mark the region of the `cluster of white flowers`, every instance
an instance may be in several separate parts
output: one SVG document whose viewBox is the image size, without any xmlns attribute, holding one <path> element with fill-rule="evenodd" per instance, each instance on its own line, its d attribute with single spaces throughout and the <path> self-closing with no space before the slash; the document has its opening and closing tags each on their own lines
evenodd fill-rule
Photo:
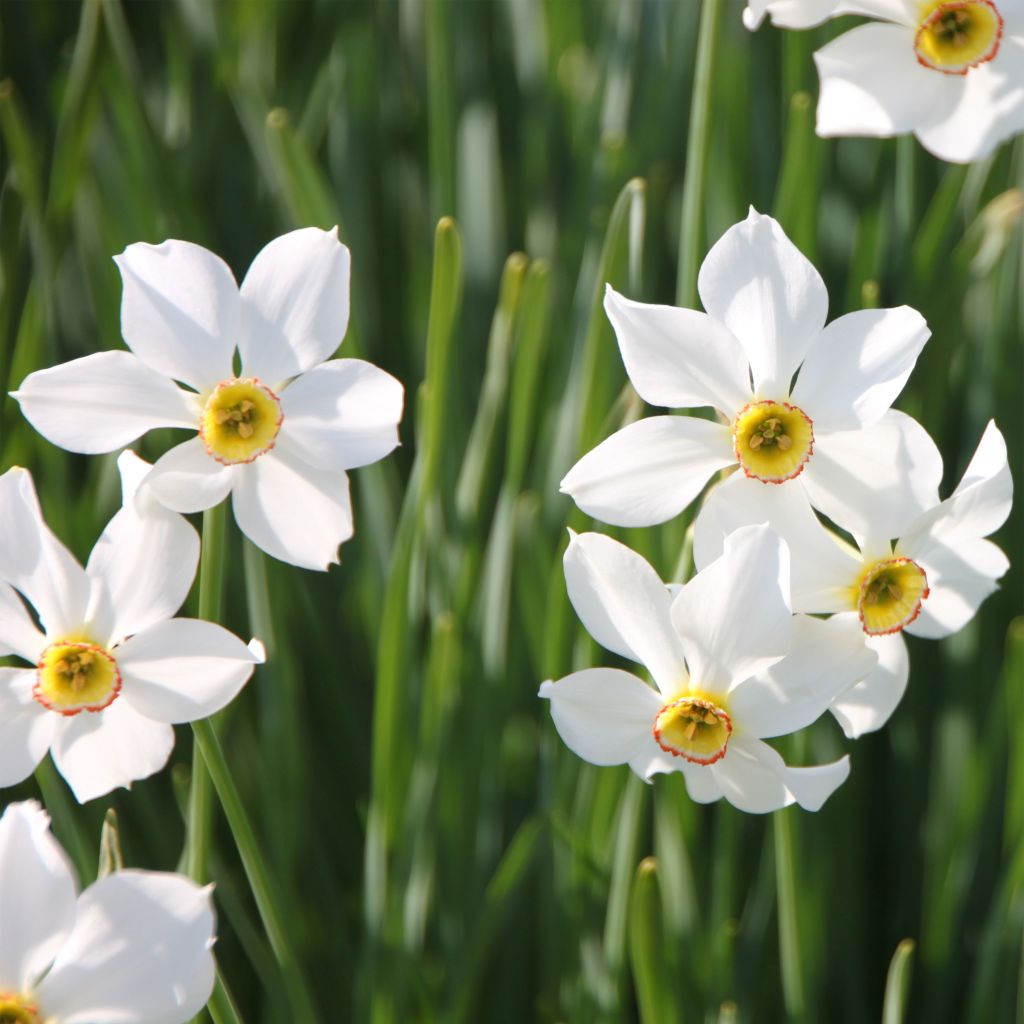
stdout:
<svg viewBox="0 0 1024 1024">
<path fill-rule="evenodd" d="M 572 537 L 563 563 L 570 600 L 587 630 L 604 648 L 645 665 L 657 688 L 616 669 L 586 669 L 541 687 L 562 740 L 581 757 L 597 765 L 626 764 L 646 779 L 659 772 L 683 771 L 690 796 L 704 803 L 724 797 L 742 810 L 767 812 L 794 802 L 816 810 L 848 775 L 848 759 L 814 768 L 789 768 L 765 739 L 798 731 L 829 710 L 852 738 L 885 724 L 908 684 L 909 662 L 902 630 L 930 638 L 946 637 L 966 624 L 1009 566 L 1004 554 L 986 538 L 1006 520 L 1013 494 L 1004 442 L 990 422 L 958 488 L 948 499 L 939 500 L 942 458 L 927 432 L 909 416 L 891 409 L 930 333 L 920 314 L 906 307 L 850 313 L 827 324 L 827 294 L 819 275 L 773 219 L 752 212 L 713 246 L 699 274 L 699 292 L 707 313 L 629 301 L 608 288 L 605 304 L 630 378 L 639 396 L 655 406 L 711 408 L 717 419 L 658 415 L 629 424 L 583 457 L 561 482 L 582 510 L 611 525 L 649 526 L 671 519 L 690 504 L 716 472 L 738 467 L 711 489 L 694 522 L 695 576 L 681 588 L 667 587 L 648 563 L 620 543 L 593 533 Z"/>
</svg>

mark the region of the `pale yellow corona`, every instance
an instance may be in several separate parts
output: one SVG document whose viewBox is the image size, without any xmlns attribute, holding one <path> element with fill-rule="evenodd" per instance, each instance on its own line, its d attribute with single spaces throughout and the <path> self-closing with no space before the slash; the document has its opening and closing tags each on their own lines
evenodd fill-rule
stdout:
<svg viewBox="0 0 1024 1024">
<path fill-rule="evenodd" d="M 67 716 L 75 715 L 83 711 L 97 712 L 110 705 L 120 692 L 121 676 L 115 659 L 107 650 L 93 643 L 76 641 L 60 641 L 49 645 L 43 651 L 37 666 L 37 679 L 33 691 L 34 698 L 43 706 Z"/>
<path fill-rule="evenodd" d="M 730 716 L 724 709 L 712 701 L 697 697 L 683 697 L 666 705 L 658 712 L 653 729 L 654 739 L 662 749 L 671 754 L 700 765 L 710 765 L 724 757 L 732 728 Z"/>
<path fill-rule="evenodd" d="M 748 404 L 740 411 L 733 425 L 733 438 L 734 452 L 744 473 L 749 477 L 768 483 L 781 483 L 799 475 L 813 452 L 813 426 L 811 420 L 797 407 L 784 402 L 770 401 L 759 401 Z"/>
<path fill-rule="evenodd" d="M 866 633 L 873 635 L 883 635 L 897 632 L 916 619 L 929 592 L 927 578 L 923 569 L 911 559 L 898 557 L 875 562 L 864 572 L 854 590 L 857 610 Z"/>
<path fill-rule="evenodd" d="M 9 992 L 0 991 L 0 1024 L 42 1024 L 36 1005 L 26 998 Z"/>
<path fill-rule="evenodd" d="M 222 382 L 212 391 L 205 404 L 200 427 L 200 435 L 209 454 L 220 463 L 227 465 L 249 463 L 273 448 L 284 417 L 278 397 L 257 379 L 252 377 L 235 379 Z"/>
<path fill-rule="evenodd" d="M 926 67 L 948 74 L 964 75 L 972 68 L 992 60 L 998 53 L 1003 27 L 1003 20 L 994 0 L 938 0 L 923 4 L 919 24 L 914 43 L 918 61 Z"/>
</svg>

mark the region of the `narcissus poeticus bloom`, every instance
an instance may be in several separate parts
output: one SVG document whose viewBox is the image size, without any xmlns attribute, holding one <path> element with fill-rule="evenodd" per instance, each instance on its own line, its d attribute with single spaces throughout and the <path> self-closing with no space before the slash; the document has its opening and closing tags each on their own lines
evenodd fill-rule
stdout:
<svg viewBox="0 0 1024 1024">
<path fill-rule="evenodd" d="M 156 461 L 147 483 L 164 506 L 184 514 L 210 508 L 231 495 L 235 517 L 242 531 L 257 545 L 279 560 L 319 570 L 336 561 L 338 545 L 354 533 L 347 470 L 379 461 L 398 444 L 397 425 L 402 415 L 403 387 L 391 375 L 360 359 L 330 359 L 345 335 L 349 314 L 349 251 L 332 232 L 307 227 L 276 238 L 257 255 L 239 289 L 229 267 L 209 250 L 184 241 L 130 245 L 116 260 L 123 279 L 122 332 L 131 352 L 109 350 L 30 374 L 14 394 L 31 424 L 51 442 L 74 452 L 95 453 L 117 450 L 154 427 L 181 427 L 197 433 Z"/>
<path fill-rule="evenodd" d="M 119 458 L 125 503 L 103 531 L 84 570 L 44 523 L 31 477 L 24 469 L 10 469 L 0 480 L 0 654 L 13 654 L 32 664 L 34 668 L 0 667 L 0 786 L 12 785 L 28 777 L 49 750 L 59 771 L 82 803 L 152 774 L 164 766 L 174 745 L 173 725 L 208 717 L 234 698 L 265 654 L 255 639 L 248 646 L 221 626 L 201 620 L 172 618 L 189 593 L 198 564 L 200 539 L 186 519 L 158 504 L 140 483 L 150 466 L 128 451 Z M 23 602 L 34 608 L 38 626 Z"/>
<path fill-rule="evenodd" d="M 960 483 L 951 496 L 910 517 L 895 532 L 884 526 L 860 530 L 838 517 L 837 522 L 852 533 L 858 546 L 853 547 L 826 528 L 803 502 L 780 490 L 766 498 L 738 473 L 710 492 L 695 529 L 694 552 L 698 567 L 718 559 L 733 529 L 765 521 L 787 541 L 792 558 L 792 601 L 794 610 L 807 613 L 836 613 L 861 625 L 864 642 L 879 654 L 878 666 L 865 680 L 837 698 L 831 709 L 850 737 L 879 728 L 888 720 L 904 693 L 910 668 L 902 631 L 926 638 L 945 638 L 966 625 L 1010 565 L 1002 551 L 985 538 L 999 528 L 1010 513 L 1012 486 L 1004 438 L 990 421 Z"/>
<path fill-rule="evenodd" d="M 819 767 L 792 768 L 763 740 L 797 731 L 817 719 L 836 697 L 870 672 L 876 660 L 860 639 L 858 623 L 791 615 L 789 603 L 789 560 L 785 544 L 764 525 L 737 530 L 728 538 L 723 555 L 673 594 L 644 559 L 623 545 L 599 534 L 573 535 L 563 563 L 570 600 L 588 631 L 604 648 L 647 666 L 656 688 L 627 672 L 605 668 L 585 669 L 541 686 L 540 695 L 550 700 L 553 721 L 564 742 L 582 758 L 596 765 L 627 764 L 645 780 L 656 773 L 682 771 L 691 797 L 702 803 L 723 798 L 742 810 L 763 813 L 794 803 L 816 811 L 849 774 L 848 757 Z"/>
<path fill-rule="evenodd" d="M 929 152 L 949 162 L 969 162 L 987 156 L 1000 142 L 1024 129 L 1024 4 L 1019 0 L 749 0 L 743 21 L 753 30 L 767 13 L 778 27 L 805 28 L 842 14 L 860 14 L 878 20 L 853 28 L 814 54 L 821 82 L 816 131 L 823 136 L 891 136 L 913 132 Z"/>
<path fill-rule="evenodd" d="M 941 474 L 941 459 L 926 432 L 910 417 L 891 409 L 930 333 L 921 315 L 907 307 L 852 312 L 825 325 L 829 298 L 820 276 L 772 218 L 751 211 L 747 219 L 729 229 L 710 251 L 699 273 L 699 292 L 707 312 L 633 302 L 608 288 L 605 303 L 628 374 L 639 396 L 652 405 L 680 408 L 710 406 L 719 412 L 720 422 L 685 416 L 652 416 L 624 427 L 582 458 L 562 480 L 561 487 L 587 513 L 607 523 L 640 527 L 664 522 L 685 509 L 715 472 L 734 464 L 764 492 L 793 489 L 825 514 L 864 524 L 866 514 L 900 517 L 909 509 L 924 509 L 933 499 Z"/>
<path fill-rule="evenodd" d="M 210 997 L 216 976 L 213 957 L 214 921 L 210 887 L 201 887 L 182 875 L 128 869 L 109 874 L 79 893 L 69 860 L 49 831 L 49 818 L 34 801 L 9 805 L 0 820 L 0 1021 L 10 1024 L 183 1024 L 200 1011 Z"/>
</svg>

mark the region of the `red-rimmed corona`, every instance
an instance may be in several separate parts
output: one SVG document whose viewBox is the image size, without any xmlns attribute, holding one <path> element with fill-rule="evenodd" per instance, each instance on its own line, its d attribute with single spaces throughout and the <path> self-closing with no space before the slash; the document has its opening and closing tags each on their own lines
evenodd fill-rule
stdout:
<svg viewBox="0 0 1024 1024">
<path fill-rule="evenodd" d="M 247 377 L 222 381 L 212 391 L 205 403 L 199 430 L 199 434 L 208 454 L 218 462 L 227 466 L 251 463 L 274 448 L 285 415 L 279 397 L 256 377 Z"/>
<path fill-rule="evenodd" d="M 926 573 L 918 563 L 907 557 L 894 557 L 879 560 L 869 566 L 862 576 L 857 589 L 856 607 L 865 633 L 874 636 L 886 635 L 898 632 L 914 621 L 921 612 L 922 603 L 930 594 Z"/>
<path fill-rule="evenodd" d="M 121 691 L 122 677 L 115 658 L 109 651 L 95 643 L 76 641 L 57 641 L 48 645 L 43 651 L 37 665 L 37 678 L 32 692 L 35 700 L 48 709 L 70 717 L 85 711 L 97 713 L 111 705 Z M 4 1019 L 0 1013 L 0 1024 Z"/>
<path fill-rule="evenodd" d="M 712 701 L 696 697 L 683 697 L 667 704 L 659 712 L 653 725 L 653 737 L 662 750 L 676 757 L 681 757 L 694 764 L 707 766 L 715 763 L 725 756 L 732 729 L 731 718 L 725 710 Z"/>
<path fill-rule="evenodd" d="M 0 991 L 0 1024 L 42 1024 L 42 1019 L 39 1014 L 38 1006 L 30 1000 L 13 992 Z"/>
<path fill-rule="evenodd" d="M 973 68 L 993 60 L 998 54 L 1004 26 L 1003 18 L 993 0 L 941 0 L 925 4 L 921 21 L 914 38 L 914 49 L 918 62 L 923 66 L 946 74 L 965 75 Z"/>
<path fill-rule="evenodd" d="M 801 473 L 813 453 L 814 441 L 813 425 L 811 420 L 799 407 L 783 401 L 762 400 L 749 403 L 739 412 L 733 425 L 733 450 L 745 475 L 766 483 L 782 483 L 795 478 Z"/>
</svg>

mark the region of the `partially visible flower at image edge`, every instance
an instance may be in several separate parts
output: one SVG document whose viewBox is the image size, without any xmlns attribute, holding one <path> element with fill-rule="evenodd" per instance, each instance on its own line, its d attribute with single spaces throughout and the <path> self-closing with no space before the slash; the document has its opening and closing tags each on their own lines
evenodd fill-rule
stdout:
<svg viewBox="0 0 1024 1024">
<path fill-rule="evenodd" d="M 539 696 L 549 699 L 553 721 L 564 743 L 580 757 L 596 765 L 626 764 L 645 780 L 658 773 L 682 771 L 690 797 L 703 804 L 724 798 L 741 810 L 763 814 L 794 803 L 816 811 L 849 774 L 849 758 L 816 767 L 790 767 L 764 739 L 796 732 L 820 718 L 834 698 L 872 671 L 876 656 L 862 644 L 857 623 L 792 616 L 789 605 L 789 556 L 784 542 L 764 525 L 737 529 L 727 540 L 724 554 L 673 594 L 645 559 L 620 543 L 599 534 L 573 535 L 563 561 L 570 601 L 587 630 L 604 648 L 646 666 L 657 688 L 618 668 L 587 668 L 541 686 Z"/>
<path fill-rule="evenodd" d="M 179 513 L 209 509 L 231 495 L 235 519 L 248 538 L 274 558 L 303 567 L 322 570 L 338 560 L 338 546 L 354 531 L 347 470 L 377 462 L 397 446 L 404 395 L 400 382 L 363 359 L 330 359 L 344 338 L 349 320 L 350 253 L 333 231 L 305 227 L 272 240 L 256 257 L 239 288 L 227 263 L 201 246 L 182 241 L 131 244 L 116 260 L 123 279 L 122 332 L 130 351 L 99 352 L 30 374 L 14 394 L 28 420 L 46 439 L 67 450 L 89 454 L 114 451 L 156 427 L 186 428 L 197 434 L 158 458 L 147 482 L 160 502 Z"/>
<path fill-rule="evenodd" d="M 210 887 L 200 887 L 181 874 L 124 869 L 108 875 L 79 893 L 70 861 L 49 830 L 49 818 L 35 801 L 9 804 L 0 820 L 0 1021 L 16 1024 L 183 1024 L 201 1010 L 210 997 L 216 976 L 212 950 L 215 926 Z"/>
<path fill-rule="evenodd" d="M 11 786 L 28 777 L 48 752 L 81 803 L 154 774 L 166 764 L 174 744 L 174 725 L 207 717 L 231 702 L 266 655 L 257 639 L 248 645 L 220 625 L 200 620 L 173 617 L 188 595 L 198 566 L 200 538 L 185 518 L 159 505 L 141 483 L 150 466 L 129 451 L 119 458 L 125 503 L 102 532 L 84 570 L 44 523 L 30 473 L 17 467 L 0 476 L 0 653 L 17 655 L 34 667 L 0 667 L 0 786 Z"/>
<path fill-rule="evenodd" d="M 928 151 L 945 161 L 966 163 L 986 157 L 1004 140 L 1024 130 L 1024 5 L 1018 0 L 750 0 L 743 16 L 748 29 L 756 29 L 767 14 L 778 27 L 807 28 L 843 14 L 856 14 L 879 20 L 852 28 L 814 53 L 821 83 L 816 132 L 822 136 L 893 136 L 913 132 Z"/>
</svg>

